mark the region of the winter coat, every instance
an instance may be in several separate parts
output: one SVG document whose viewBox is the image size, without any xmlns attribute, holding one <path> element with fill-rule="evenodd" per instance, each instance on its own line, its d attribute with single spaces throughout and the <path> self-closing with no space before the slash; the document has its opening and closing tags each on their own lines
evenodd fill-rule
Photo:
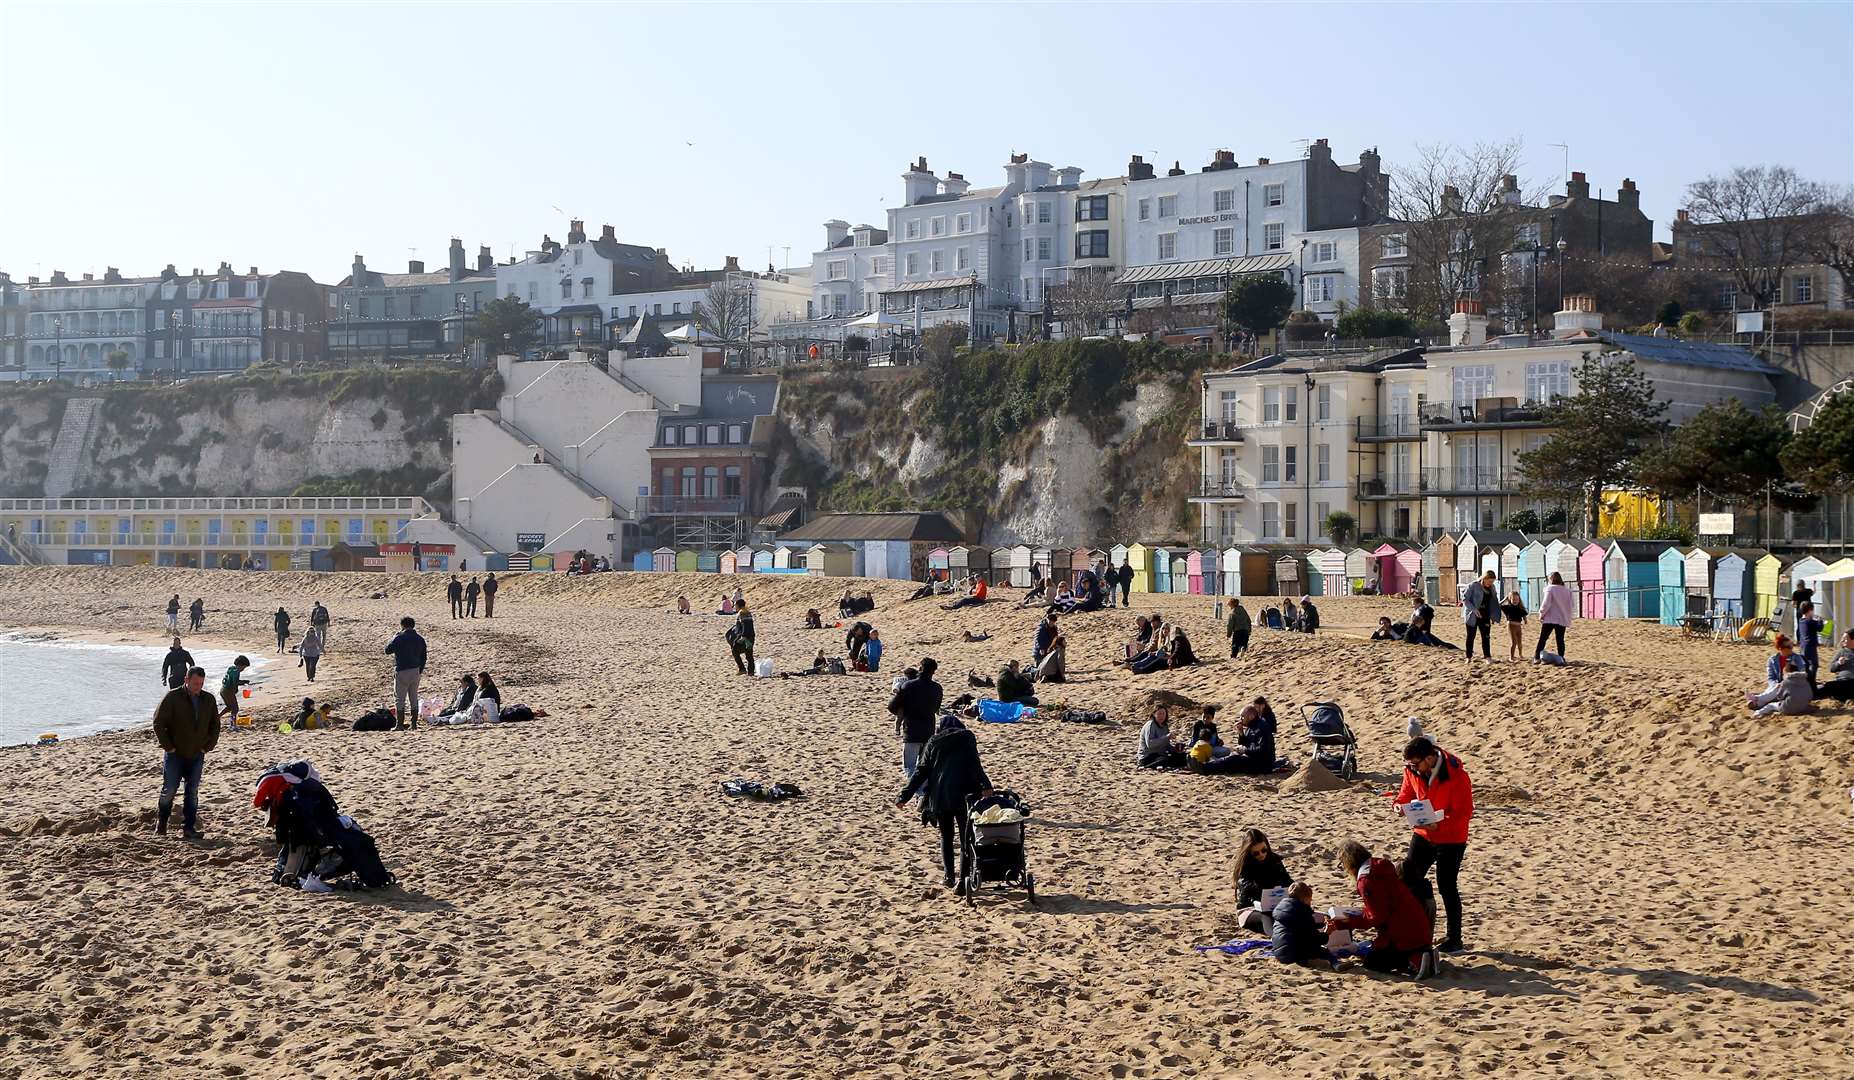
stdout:
<svg viewBox="0 0 1854 1080">
<path fill-rule="evenodd" d="M 299 655 L 305 658 L 319 658 L 324 652 L 321 631 L 312 625 L 311 631 L 306 632 L 299 644 Z"/>
<path fill-rule="evenodd" d="M 407 629 L 397 634 L 385 648 L 384 653 L 395 657 L 395 671 L 413 670 L 424 671 L 427 663 L 427 649 L 425 640 L 415 630 Z"/>
<path fill-rule="evenodd" d="M 1226 636 L 1232 640 L 1249 633 L 1251 629 L 1251 618 L 1246 608 L 1238 606 L 1229 615 L 1226 624 Z"/>
<path fill-rule="evenodd" d="M 1301 632 L 1313 634 L 1319 627 L 1319 617 L 1317 609 L 1309 600 L 1301 604 L 1298 628 Z"/>
<path fill-rule="evenodd" d="M 1240 877 L 1237 882 L 1237 899 L 1239 907 L 1254 907 L 1259 903 L 1264 890 L 1271 888 L 1284 888 L 1292 884 L 1292 878 L 1278 854 L 1271 849 L 1269 855 L 1265 860 L 1249 860 L 1244 867 L 1249 876 Z"/>
<path fill-rule="evenodd" d="M 1008 668 L 1000 671 L 995 682 L 999 701 L 1009 704 L 1015 702 L 1026 701 L 1036 696 L 1031 680 L 1020 672 L 1014 674 Z"/>
<path fill-rule="evenodd" d="M 1049 650 L 1059 632 L 1057 626 L 1046 619 L 1038 624 L 1033 645 L 1033 658 L 1040 660 Z"/>
<path fill-rule="evenodd" d="M 212 750 L 216 745 L 221 730 L 217 703 L 205 691 L 193 696 L 185 686 L 168 691 L 162 698 L 153 717 L 153 730 L 159 744 L 164 751 L 191 758 Z"/>
<path fill-rule="evenodd" d="M 279 610 L 273 617 L 274 628 L 276 633 L 280 636 L 287 635 L 291 621 L 291 617 L 286 612 Z"/>
<path fill-rule="evenodd" d="M 1308 904 L 1291 896 L 1286 896 L 1273 909 L 1272 951 L 1275 958 L 1283 963 L 1298 963 L 1312 959 L 1328 959 L 1324 935 L 1315 924 L 1312 910 Z"/>
<path fill-rule="evenodd" d="M 1414 766 L 1406 764 L 1400 791 L 1394 803 L 1398 808 L 1416 799 L 1428 800 L 1433 808 L 1443 813 L 1443 819 L 1432 825 L 1416 827 L 1414 832 L 1435 844 L 1459 844 L 1467 842 L 1469 823 L 1473 813 L 1473 798 L 1471 781 L 1459 758 L 1437 747 L 1439 762 L 1433 778 L 1419 774 Z"/>
<path fill-rule="evenodd" d="M 1488 623 L 1499 623 L 1502 618 L 1499 599 L 1494 590 L 1484 587 L 1481 581 L 1477 579 L 1467 589 L 1464 595 L 1462 608 L 1464 625 L 1475 626 L 1479 622 L 1481 608 L 1484 602 L 1489 610 Z"/>
<path fill-rule="evenodd" d="M 888 706 L 888 711 L 896 716 L 904 743 L 925 743 L 932 739 L 938 712 L 943 699 L 943 688 L 929 677 L 916 677 L 905 682 L 894 694 Z"/>
<path fill-rule="evenodd" d="M 992 786 L 979 758 L 976 738 L 970 730 L 961 727 L 937 734 L 928 743 L 901 797 L 904 802 L 918 793 L 923 797 L 922 815 L 937 820 L 947 815 L 963 812 L 969 796 L 974 796 Z"/>
<path fill-rule="evenodd" d="M 1374 929 L 1377 933 L 1377 943 L 1404 952 L 1428 948 L 1433 939 L 1429 914 L 1401 878 L 1394 864 L 1382 857 L 1374 857 L 1360 870 L 1356 882 L 1357 892 L 1362 901 L 1362 913 L 1356 916 L 1343 915 L 1328 920 L 1328 929 Z"/>
<path fill-rule="evenodd" d="M 1814 711 L 1814 698 L 1813 691 L 1805 671 L 1792 671 L 1784 676 L 1781 686 L 1781 693 L 1777 702 L 1779 712 L 1786 715 L 1803 715 Z"/>
<path fill-rule="evenodd" d="M 195 663 L 189 652 L 181 648 L 171 647 L 164 657 L 161 669 L 161 678 L 163 683 L 170 686 L 178 686 Z"/>
<path fill-rule="evenodd" d="M 1558 584 L 1550 584 L 1545 589 L 1539 612 L 1540 623 L 1564 626 L 1568 626 L 1575 616 L 1577 606 L 1576 595 L 1569 586 Z"/>
</svg>

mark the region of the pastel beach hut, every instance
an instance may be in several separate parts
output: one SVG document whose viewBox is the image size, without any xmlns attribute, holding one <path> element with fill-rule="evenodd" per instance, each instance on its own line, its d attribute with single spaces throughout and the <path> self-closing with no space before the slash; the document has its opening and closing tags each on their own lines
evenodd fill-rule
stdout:
<svg viewBox="0 0 1854 1080">
<path fill-rule="evenodd" d="M 1133 571 L 1132 592 L 1152 592 L 1151 562 L 1149 549 L 1143 544 L 1137 542 L 1127 547 L 1125 557 Z"/>
<path fill-rule="evenodd" d="M 1169 592 L 1176 594 L 1185 594 L 1189 592 L 1189 549 L 1181 551 L 1173 551 L 1171 555 L 1171 571 Z"/>
<path fill-rule="evenodd" d="M 1325 581 L 1324 570 L 1326 549 L 1316 549 L 1308 551 L 1300 556 L 1305 565 L 1300 592 L 1310 596 L 1325 596 Z"/>
<path fill-rule="evenodd" d="M 1171 593 L 1171 574 L 1172 550 L 1163 546 L 1153 546 L 1148 550 L 1151 563 L 1151 591 L 1158 593 Z"/>
<path fill-rule="evenodd" d="M 718 572 L 724 575 L 733 575 L 737 573 L 738 563 L 738 557 L 736 552 L 732 550 L 721 552 L 718 558 Z"/>
<path fill-rule="evenodd" d="M 1460 536 L 1445 532 L 1435 541 L 1437 580 L 1437 596 L 1431 603 L 1459 603 L 1457 585 L 1459 578 L 1458 564 Z"/>
<path fill-rule="evenodd" d="M 1745 620 L 1754 617 L 1757 605 L 1756 570 L 1758 561 L 1767 553 L 1757 550 L 1728 549 L 1714 561 L 1712 570 L 1711 609 L 1714 617 L 1734 627 Z"/>
<path fill-rule="evenodd" d="M 1319 558 L 1319 568 L 1321 580 L 1320 595 L 1333 597 L 1349 595 L 1350 588 L 1347 572 L 1347 554 L 1344 550 L 1335 548 L 1322 551 Z"/>
<path fill-rule="evenodd" d="M 1129 546 L 1117 544 L 1110 547 L 1109 554 L 1110 566 L 1117 568 L 1128 560 Z"/>
<path fill-rule="evenodd" d="M 1407 543 L 1391 541 L 1383 543 L 1372 550 L 1371 556 L 1377 565 L 1377 583 L 1380 595 L 1399 595 L 1409 591 L 1420 579 L 1423 573 L 1424 552 Z"/>
<path fill-rule="evenodd" d="M 1756 559 L 1752 573 L 1755 604 L 1751 611 L 1755 617 L 1767 619 L 1772 617 L 1780 602 L 1784 562 L 1779 556 L 1766 552 Z"/>
<path fill-rule="evenodd" d="M 1368 552 L 1361 548 L 1346 550 L 1344 557 L 1344 566 L 1345 588 L 1341 595 L 1353 595 L 1361 593 L 1374 575 L 1373 565 Z"/>
<path fill-rule="evenodd" d="M 1609 543 L 1604 562 L 1604 576 L 1606 603 L 1605 617 L 1611 619 L 1634 618 L 1659 618 L 1661 603 L 1659 558 L 1668 545 L 1659 541 L 1614 540 Z"/>
<path fill-rule="evenodd" d="M 755 549 L 750 546 L 743 546 L 735 550 L 736 562 L 736 573 L 751 573 L 753 569 L 753 560 Z"/>
<path fill-rule="evenodd" d="M 1265 548 L 1249 546 L 1240 546 L 1236 549 L 1241 552 L 1241 574 L 1239 584 L 1243 595 L 1273 595 L 1276 558 L 1274 553 Z"/>
<path fill-rule="evenodd" d="M 1519 555 L 1526 541 L 1522 539 L 1501 544 L 1497 569 L 1503 596 L 1517 589 L 1520 576 L 1519 569 Z"/>
<path fill-rule="evenodd" d="M 803 568 L 803 549 L 798 549 L 785 545 L 780 545 L 774 549 L 772 561 L 772 570 L 789 570 L 794 568 L 795 556 L 797 561 L 797 568 Z"/>
<path fill-rule="evenodd" d="M 1298 596 L 1304 592 L 1302 585 L 1304 569 L 1304 563 L 1301 557 L 1291 554 L 1278 556 L 1274 564 L 1273 587 L 1266 595 Z"/>
<path fill-rule="evenodd" d="M 654 568 L 654 557 L 652 552 L 648 550 L 641 550 L 633 554 L 632 565 L 633 572 L 652 572 Z"/>
<path fill-rule="evenodd" d="M 1038 568 L 1046 580 L 1051 579 L 1053 570 L 1052 558 L 1053 554 L 1052 549 L 1045 547 L 1030 548 L 1030 561 L 1032 565 Z M 1029 576 L 1026 572 L 1026 582 Z"/>
<path fill-rule="evenodd" d="M 1429 604 L 1434 605 L 1440 602 L 1440 585 L 1442 578 L 1442 568 L 1440 562 L 1442 538 L 1439 538 L 1423 548 L 1420 561 L 1421 593 Z"/>
<path fill-rule="evenodd" d="M 948 549 L 947 568 L 955 580 L 959 580 L 971 573 L 984 571 L 989 568 L 990 556 L 989 549 L 971 547 L 960 545 Z"/>
<path fill-rule="evenodd" d="M 1072 553 L 1071 578 L 1072 584 L 1078 585 L 1082 573 L 1093 569 L 1096 565 L 1105 562 L 1108 553 L 1103 549 L 1079 548 Z M 1102 583 L 1105 592 L 1106 583 L 1104 579 Z"/>
<path fill-rule="evenodd" d="M 812 546 L 805 551 L 804 567 L 808 575 L 836 577 L 858 576 L 860 568 L 857 564 L 858 550 L 849 545 L 838 543 L 819 543 Z"/>
<path fill-rule="evenodd" d="M 1545 563 L 1547 585 L 1552 572 L 1559 574 L 1565 585 L 1576 591 L 1580 579 L 1579 558 L 1580 552 L 1576 542 L 1556 538 L 1547 547 Z"/>
<path fill-rule="evenodd" d="M 1536 609 L 1542 599 L 1544 587 L 1548 582 L 1549 574 L 1547 545 L 1537 540 L 1532 540 L 1519 548 L 1516 558 L 1516 578 L 1522 601 L 1529 610 Z"/>
<path fill-rule="evenodd" d="M 753 573 L 765 573 L 774 569 L 775 557 L 775 550 L 771 547 L 761 547 L 754 550 L 751 562 Z"/>
<path fill-rule="evenodd" d="M 1686 569 L 1687 549 L 1673 546 L 1665 548 L 1657 557 L 1659 597 L 1659 620 L 1662 625 L 1678 626 L 1685 609 Z"/>
<path fill-rule="evenodd" d="M 719 553 L 712 551 L 703 551 L 696 554 L 696 572 L 720 573 L 720 558 Z M 730 558 L 733 553 L 729 552 Z"/>
<path fill-rule="evenodd" d="M 699 563 L 697 553 L 689 550 L 677 551 L 675 558 L 675 570 L 680 573 L 697 573 Z"/>
<path fill-rule="evenodd" d="M 1712 579 L 1717 559 L 1727 553 L 1727 549 L 1714 549 L 1696 547 L 1686 552 L 1684 574 L 1685 598 L 1682 611 L 1687 614 L 1711 615 L 1713 606 L 1712 595 Z"/>
<path fill-rule="evenodd" d="M 1226 596 L 1239 596 L 1243 594 L 1243 561 L 1244 553 L 1241 547 L 1233 546 L 1223 550 L 1219 556 L 1220 593 Z"/>
<path fill-rule="evenodd" d="M 677 554 L 675 549 L 665 547 L 657 549 L 653 552 L 653 571 L 661 573 L 675 572 Z"/>
<path fill-rule="evenodd" d="M 1781 610 L 1781 623 L 1785 632 L 1794 635 L 1795 619 L 1794 607 L 1788 599 L 1798 586 L 1811 582 L 1827 569 L 1827 564 L 1814 556 L 1805 556 L 1789 563 L 1780 583 L 1778 600 L 1773 606 L 1773 611 Z"/>
<path fill-rule="evenodd" d="M 927 565 L 930 572 L 930 577 L 937 579 L 946 579 L 949 575 L 949 566 L 950 552 L 948 548 L 942 547 L 937 547 L 929 550 L 927 558 Z"/>
<path fill-rule="evenodd" d="M 1032 548 L 1026 545 L 1018 545 L 1008 549 L 1008 582 L 1012 587 L 1027 588 L 1031 585 L 1031 567 L 1035 559 L 1035 553 Z M 994 566 L 999 561 L 994 552 Z"/>
<path fill-rule="evenodd" d="M 1203 552 L 1194 550 L 1184 557 L 1188 593 L 1196 595 L 1206 595 Z M 1213 552 L 1212 571 L 1212 579 L 1213 587 L 1211 591 L 1214 595 L 1214 573 L 1215 561 Z"/>
<path fill-rule="evenodd" d="M 1608 545 L 1600 542 L 1591 541 L 1577 548 L 1577 569 L 1575 577 L 1579 600 L 1579 613 L 1582 618 L 1591 619 L 1607 618 L 1607 596 L 1605 576 Z"/>
</svg>

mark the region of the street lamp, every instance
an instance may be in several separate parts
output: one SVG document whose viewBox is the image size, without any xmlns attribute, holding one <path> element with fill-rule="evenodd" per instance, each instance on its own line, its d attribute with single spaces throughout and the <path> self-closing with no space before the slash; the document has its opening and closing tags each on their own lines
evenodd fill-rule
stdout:
<svg viewBox="0 0 1854 1080">
<path fill-rule="evenodd" d="M 1568 243 L 1561 238 L 1556 241 L 1554 246 L 1557 253 L 1558 271 L 1559 310 L 1564 310 L 1564 258 Z"/>
<path fill-rule="evenodd" d="M 174 372 L 178 379 L 180 371 L 180 354 L 179 334 L 182 318 L 179 310 L 174 310 L 169 313 L 170 335 L 170 348 L 172 353 Z"/>
<path fill-rule="evenodd" d="M 54 316 L 53 323 L 55 340 L 54 359 L 54 381 L 61 379 L 62 369 L 62 351 L 61 342 L 64 323 L 61 316 Z"/>
<path fill-rule="evenodd" d="M 349 358 L 353 356 L 358 343 L 356 339 L 355 329 L 352 317 L 352 307 L 350 303 L 344 302 L 341 308 L 343 317 L 343 321 L 347 328 Z"/>
</svg>

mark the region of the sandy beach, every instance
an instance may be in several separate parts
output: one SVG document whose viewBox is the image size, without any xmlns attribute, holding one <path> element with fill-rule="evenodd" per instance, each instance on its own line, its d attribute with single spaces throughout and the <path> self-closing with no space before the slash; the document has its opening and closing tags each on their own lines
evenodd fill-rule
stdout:
<svg viewBox="0 0 1854 1080">
<path fill-rule="evenodd" d="M 256 730 L 227 734 L 206 763 L 201 844 L 153 835 L 161 755 L 146 729 L 0 754 L 0 1073 L 27 1077 L 308 1075 L 321 1077 L 978 1076 L 1046 1080 L 1114 1076 L 1849 1076 L 1854 957 L 1846 926 L 1854 710 L 1831 703 L 1815 715 L 1751 721 L 1741 694 L 1761 686 L 1765 649 L 1684 639 L 1669 627 L 1608 621 L 1572 625 L 1569 667 L 1461 664 L 1460 653 L 1368 642 L 1369 625 L 1406 605 L 1373 597 L 1325 600 L 1317 638 L 1257 631 L 1250 655 L 1229 661 L 1207 598 L 1135 595 L 1136 611 L 1165 610 L 1193 632 L 1203 666 L 1139 678 L 1111 665 L 1132 618 L 1115 610 L 1068 619 L 1071 682 L 1047 698 L 1110 712 L 1115 724 L 973 724 L 989 774 L 1034 806 L 1027 847 L 1042 904 L 1011 894 L 969 907 L 939 886 L 937 835 L 893 802 L 904 781 L 887 703 L 889 679 L 924 654 L 936 656 L 950 700 L 973 671 L 1028 653 L 1035 613 L 999 603 L 960 613 L 902 600 L 909 585 L 873 582 L 884 672 L 769 682 L 738 677 L 721 638 L 728 619 L 670 614 L 678 591 L 710 610 L 723 585 L 743 584 L 758 619 L 759 652 L 787 670 L 843 648 L 842 631 L 799 629 L 806 607 L 833 610 L 843 580 L 622 574 L 511 576 L 490 619 L 450 619 L 443 576 L 270 574 L 69 567 L 0 570 L 5 629 L 157 644 L 167 595 L 204 596 L 210 615 L 202 644 L 267 653 L 271 610 L 332 609 L 332 648 L 312 689 L 290 660 L 255 695 Z M 1469 947 L 1432 983 L 1304 969 L 1191 949 L 1237 937 L 1229 867 L 1241 829 L 1262 827 L 1323 908 L 1351 896 L 1334 856 L 1347 838 L 1400 858 L 1408 833 L 1389 806 L 1410 714 L 1467 764 L 1479 804 L 1462 880 Z M 1280 752 L 1306 760 L 1297 703 L 1335 696 L 1361 738 L 1362 783 L 1330 793 L 1277 792 L 1280 780 L 1135 770 L 1138 697 L 1159 688 L 1230 706 L 1265 693 L 1281 711 Z M 249 797 L 264 766 L 302 756 L 315 761 L 341 806 L 373 834 L 401 888 L 378 894 L 307 895 L 270 884 L 271 839 Z M 462 671 L 492 670 L 505 696 L 552 712 L 534 724 L 376 734 L 275 731 L 306 693 L 351 716 L 391 699 L 385 642 L 404 614 L 416 616 L 432 647 L 427 692 L 448 694 Z M 797 783 L 805 797 L 768 805 L 723 797 L 717 784 L 732 777 Z M 1441 609 L 1438 631 L 1459 637 L 1455 610 Z"/>
</svg>

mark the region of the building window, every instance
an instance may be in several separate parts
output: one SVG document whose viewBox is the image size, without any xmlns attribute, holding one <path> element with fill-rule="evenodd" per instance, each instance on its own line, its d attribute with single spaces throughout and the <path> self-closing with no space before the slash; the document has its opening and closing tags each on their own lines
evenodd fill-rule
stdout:
<svg viewBox="0 0 1854 1080">
<path fill-rule="evenodd" d="M 1285 246 L 1284 232 L 1285 228 L 1284 223 L 1269 223 L 1264 225 L 1264 249 L 1269 251 L 1280 250 Z"/>
<path fill-rule="evenodd" d="M 1234 250 L 1234 228 L 1216 228 L 1213 233 L 1213 254 L 1221 256 L 1233 254 Z"/>
<path fill-rule="evenodd" d="M 967 246 L 961 246 L 956 249 L 955 256 L 955 269 L 959 271 L 964 271 L 970 268 L 970 248 Z"/>
<path fill-rule="evenodd" d="M 1235 487 L 1240 481 L 1240 455 L 1238 451 L 1230 449 L 1224 449 L 1219 452 L 1219 476 L 1221 483 L 1227 487 Z"/>
<path fill-rule="evenodd" d="M 1052 203 L 1048 201 L 1039 201 L 1036 205 L 1036 209 L 1037 215 L 1036 220 L 1038 224 L 1046 224 L 1052 222 Z"/>
<path fill-rule="evenodd" d="M 682 428 L 683 445 L 699 445 L 699 428 L 693 425 L 687 425 Z"/>
<path fill-rule="evenodd" d="M 694 498 L 698 493 L 698 469 L 693 466 L 685 466 L 681 472 L 681 495 L 688 498 Z"/>
<path fill-rule="evenodd" d="M 848 278 L 847 262 L 842 260 L 827 262 L 827 280 L 844 280 Z"/>
<path fill-rule="evenodd" d="M 1514 248 L 1536 248 L 1540 246 L 1541 236 L 1541 225 L 1535 222 L 1522 225 L 1515 229 Z"/>
<path fill-rule="evenodd" d="M 1282 392 L 1280 387 L 1268 387 L 1263 389 L 1262 396 L 1262 423 L 1275 423 L 1281 420 L 1281 400 Z"/>
<path fill-rule="evenodd" d="M 1262 448 L 1262 474 L 1261 478 L 1264 483 L 1274 483 L 1280 481 L 1280 446 L 1266 445 Z"/>
<path fill-rule="evenodd" d="M 1029 262 L 1034 261 L 1034 242 L 1032 238 L 1025 237 L 1023 241 L 1023 257 L 1024 261 Z"/>
<path fill-rule="evenodd" d="M 1452 400 L 1456 407 L 1472 407 L 1479 399 L 1494 396 L 1494 365 L 1464 365 L 1452 369 Z"/>
<path fill-rule="evenodd" d="M 876 256 L 871 258 L 870 269 L 870 275 L 883 275 L 889 273 L 891 266 L 891 258 L 883 256 Z"/>
<path fill-rule="evenodd" d="M 1316 445 L 1316 482 L 1323 483 L 1329 482 L 1331 477 L 1331 445 L 1326 443 Z"/>
<path fill-rule="evenodd" d="M 1313 275 L 1304 279 L 1306 293 L 1305 300 L 1309 303 L 1328 302 L 1334 300 L 1336 295 L 1335 281 L 1332 275 Z"/>
<path fill-rule="evenodd" d="M 1298 403 L 1299 387 L 1291 385 L 1283 388 L 1283 403 L 1282 418 L 1284 422 L 1293 423 L 1298 419 Z"/>
<path fill-rule="evenodd" d="M 581 282 L 581 297 L 589 299 L 593 294 L 594 278 L 584 278 Z M 459 307 L 463 307 L 460 302 Z"/>
<path fill-rule="evenodd" d="M 738 424 L 730 424 L 727 430 L 727 441 L 731 444 L 739 444 L 744 441 L 745 429 L 744 425 Z"/>
<path fill-rule="evenodd" d="M 940 250 L 934 250 L 929 253 L 930 263 L 930 273 L 939 273 L 943 271 L 944 267 L 944 252 Z"/>
<path fill-rule="evenodd" d="M 1294 539 L 1297 535 L 1298 504 L 1294 502 L 1284 503 L 1283 530 L 1283 536 L 1287 539 Z"/>
<path fill-rule="evenodd" d="M 1237 418 L 1237 410 L 1239 399 L 1239 392 L 1226 390 L 1219 393 L 1220 418 L 1227 423 L 1234 422 Z"/>
<path fill-rule="evenodd" d="M 637 305 L 628 305 L 628 318 L 634 318 L 638 317 L 639 309 Z"/>
<path fill-rule="evenodd" d="M 682 314 L 682 306 L 680 302 L 676 302 L 672 304 L 672 314 Z"/>
<path fill-rule="evenodd" d="M 1096 258 L 1106 258 L 1109 254 L 1109 232 L 1105 230 L 1090 230 L 1077 233 L 1075 255 L 1077 259 Z"/>
<path fill-rule="evenodd" d="M 583 250 L 576 246 L 572 252 L 573 258 L 573 262 L 575 266 L 581 265 L 583 260 Z"/>
<path fill-rule="evenodd" d="M 1177 238 L 1175 233 L 1162 233 L 1157 236 L 1157 258 L 1162 261 L 1176 258 L 1176 242 Z"/>
<path fill-rule="evenodd" d="M 1318 263 L 1327 263 L 1334 262 L 1338 259 L 1336 242 L 1330 241 L 1317 241 L 1311 245 L 1311 261 Z"/>
<path fill-rule="evenodd" d="M 958 214 L 955 219 L 955 229 L 957 233 L 963 234 L 971 232 L 972 228 L 972 220 L 970 212 Z"/>
<path fill-rule="evenodd" d="M 946 228 L 946 220 L 944 216 L 934 216 L 930 221 L 930 235 L 937 237 L 945 234 Z"/>
<path fill-rule="evenodd" d="M 678 444 L 677 435 L 677 429 L 674 427 L 665 427 L 662 431 L 662 435 L 661 444 L 667 446 L 674 446 Z"/>
<path fill-rule="evenodd" d="M 1142 221 L 1150 220 L 1151 215 L 1151 198 L 1142 198 L 1137 201 L 1137 220 Z"/>
<path fill-rule="evenodd" d="M 1158 199 L 1158 216 L 1162 219 L 1176 217 L 1176 195 L 1160 195 Z"/>
<path fill-rule="evenodd" d="M 572 283 L 570 278 L 568 279 L 562 279 L 560 283 L 560 295 L 562 300 L 571 299 L 572 293 Z"/>
<path fill-rule="evenodd" d="M 1570 361 L 1531 362 L 1526 365 L 1526 401 L 1545 405 L 1557 397 L 1570 397 Z"/>
<path fill-rule="evenodd" d="M 653 316 L 662 316 L 662 306 L 659 302 L 652 305 L 652 312 Z"/>
<path fill-rule="evenodd" d="M 1316 501 L 1314 523 L 1313 527 L 1316 535 L 1321 536 L 1327 535 L 1326 520 L 1330 516 L 1331 506 L 1330 502 L 1322 501 Z"/>
<path fill-rule="evenodd" d="M 1297 469 L 1297 455 L 1298 447 L 1291 445 L 1283 447 L 1284 460 L 1283 473 L 1283 481 L 1289 483 L 1296 482 L 1298 478 Z"/>
<path fill-rule="evenodd" d="M 1039 237 L 1036 242 L 1037 252 L 1037 261 L 1049 261 L 1052 257 L 1052 240 L 1048 237 Z"/>
<path fill-rule="evenodd" d="M 384 317 L 389 318 L 394 318 L 397 314 L 397 310 L 396 297 L 389 295 L 384 298 L 383 304 L 384 308 Z"/>
<path fill-rule="evenodd" d="M 1233 211 L 1234 207 L 1234 189 L 1219 189 L 1213 192 L 1213 212 L 1221 213 Z"/>
<path fill-rule="evenodd" d="M 1262 506 L 1262 536 L 1266 538 L 1277 538 L 1280 534 L 1280 508 L 1278 504 L 1265 502 Z"/>
<path fill-rule="evenodd" d="M 1320 421 L 1329 421 L 1331 417 L 1331 391 L 1332 387 L 1330 383 L 1322 383 L 1317 387 L 1316 396 L 1316 419 Z"/>
<path fill-rule="evenodd" d="M 1811 303 L 1813 299 L 1813 277 L 1805 275 L 1791 278 L 1791 302 L 1797 304 Z"/>
<path fill-rule="evenodd" d="M 1405 234 L 1390 234 L 1383 238 L 1381 244 L 1381 258 L 1399 258 L 1407 256 L 1407 238 Z"/>
<path fill-rule="evenodd" d="M 1108 197 L 1104 195 L 1079 198 L 1076 203 L 1076 221 L 1104 221 L 1108 219 Z"/>
<path fill-rule="evenodd" d="M 1725 311 L 1736 311 L 1738 298 L 1735 283 L 1728 282 L 1721 289 L 1721 304 Z"/>
<path fill-rule="evenodd" d="M 920 234 L 920 224 L 918 219 L 910 219 L 905 224 L 904 232 L 907 239 L 917 239 Z"/>
<path fill-rule="evenodd" d="M 723 496 L 729 498 L 739 498 L 742 494 L 742 472 L 740 466 L 725 466 L 723 472 Z"/>
<path fill-rule="evenodd" d="M 1408 270 L 1404 267 L 1378 267 L 1373 269 L 1373 290 L 1375 297 L 1381 300 L 1401 299 L 1406 293 L 1408 282 Z"/>
<path fill-rule="evenodd" d="M 1022 279 L 1022 298 L 1025 305 L 1034 303 L 1034 279 L 1026 277 Z"/>
<path fill-rule="evenodd" d="M 907 253 L 905 260 L 905 275 L 912 276 L 919 274 L 919 253 Z"/>
<path fill-rule="evenodd" d="M 1266 207 L 1277 207 L 1284 204 L 1284 184 L 1280 183 L 1264 184 L 1263 200 Z"/>
</svg>

